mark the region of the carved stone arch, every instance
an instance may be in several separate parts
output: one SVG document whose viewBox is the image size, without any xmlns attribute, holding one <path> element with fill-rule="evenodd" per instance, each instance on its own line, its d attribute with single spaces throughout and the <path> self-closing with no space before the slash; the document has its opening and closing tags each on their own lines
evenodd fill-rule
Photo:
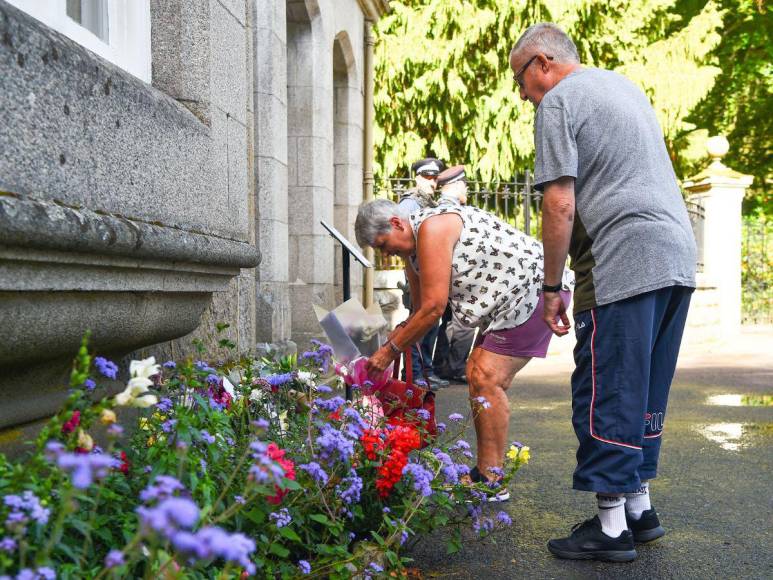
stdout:
<svg viewBox="0 0 773 580">
<path fill-rule="evenodd" d="M 286 17 L 288 22 L 303 23 L 308 23 L 315 19 L 320 14 L 320 10 L 318 0 L 287 0 L 286 9 Z"/>
<path fill-rule="evenodd" d="M 341 31 L 334 37 L 333 50 L 333 65 L 334 75 L 338 77 L 345 74 L 347 77 L 356 76 L 356 62 L 351 40 L 347 31 Z"/>
</svg>

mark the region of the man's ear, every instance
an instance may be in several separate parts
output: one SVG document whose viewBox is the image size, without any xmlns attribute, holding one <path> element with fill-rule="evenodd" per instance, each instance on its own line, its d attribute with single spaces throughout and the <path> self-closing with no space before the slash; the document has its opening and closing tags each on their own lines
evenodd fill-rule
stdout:
<svg viewBox="0 0 773 580">
<path fill-rule="evenodd" d="M 398 216 L 392 216 L 389 221 L 390 225 L 394 228 L 400 230 L 404 229 L 403 228 L 402 221 Z"/>
</svg>

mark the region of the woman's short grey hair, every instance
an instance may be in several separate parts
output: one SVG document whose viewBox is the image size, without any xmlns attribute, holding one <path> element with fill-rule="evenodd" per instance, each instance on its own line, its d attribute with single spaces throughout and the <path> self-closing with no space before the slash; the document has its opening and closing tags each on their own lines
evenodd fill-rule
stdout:
<svg viewBox="0 0 773 580">
<path fill-rule="evenodd" d="M 579 63 L 580 61 L 577 49 L 571 38 L 559 27 L 553 23 L 543 22 L 528 27 L 518 40 L 511 51 L 511 56 L 517 52 L 524 52 L 530 55 L 541 53 L 553 57 L 554 61 L 560 63 Z"/>
<path fill-rule="evenodd" d="M 357 242 L 361 247 L 374 245 L 375 239 L 378 235 L 389 233 L 391 229 L 390 219 L 393 217 L 404 217 L 397 204 L 389 200 L 383 199 L 377 199 L 363 204 L 359 208 L 355 223 L 355 234 Z"/>
</svg>

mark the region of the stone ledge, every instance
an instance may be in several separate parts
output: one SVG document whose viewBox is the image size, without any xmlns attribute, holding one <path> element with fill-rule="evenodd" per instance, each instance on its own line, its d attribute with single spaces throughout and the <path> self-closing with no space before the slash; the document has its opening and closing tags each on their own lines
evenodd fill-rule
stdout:
<svg viewBox="0 0 773 580">
<path fill-rule="evenodd" d="M 126 218 L 119 216 L 102 214 L 86 209 L 77 209 L 20 195 L 4 195 L 0 191 L 0 244 L 27 248 L 123 256 L 139 259 L 156 259 L 168 262 L 186 262 L 252 269 L 260 264 L 260 255 L 258 248 L 247 243 Z"/>
</svg>

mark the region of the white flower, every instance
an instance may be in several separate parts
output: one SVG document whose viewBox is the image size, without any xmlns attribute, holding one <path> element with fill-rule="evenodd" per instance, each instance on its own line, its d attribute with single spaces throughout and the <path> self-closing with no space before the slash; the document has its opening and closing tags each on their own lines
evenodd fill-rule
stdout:
<svg viewBox="0 0 773 580">
<path fill-rule="evenodd" d="M 315 375 L 313 373 L 306 371 L 298 371 L 297 376 L 298 380 L 304 383 L 310 387 L 315 387 L 316 385 L 314 378 Z"/>
<path fill-rule="evenodd" d="M 150 357 L 146 359 L 138 361 L 131 361 L 129 369 L 131 377 L 136 377 L 149 378 L 161 372 L 161 368 L 160 365 L 156 364 L 155 357 Z"/>
<path fill-rule="evenodd" d="M 131 406 L 145 408 L 157 403 L 159 399 L 154 395 L 146 395 L 148 389 L 153 383 L 148 378 L 142 377 L 133 377 L 128 383 L 126 388 L 123 392 L 116 395 L 115 400 L 116 404 L 122 406 Z"/>
<path fill-rule="evenodd" d="M 249 399 L 252 401 L 258 402 L 262 400 L 264 398 L 265 394 L 264 390 L 260 388 L 255 388 L 250 392 Z"/>
</svg>

